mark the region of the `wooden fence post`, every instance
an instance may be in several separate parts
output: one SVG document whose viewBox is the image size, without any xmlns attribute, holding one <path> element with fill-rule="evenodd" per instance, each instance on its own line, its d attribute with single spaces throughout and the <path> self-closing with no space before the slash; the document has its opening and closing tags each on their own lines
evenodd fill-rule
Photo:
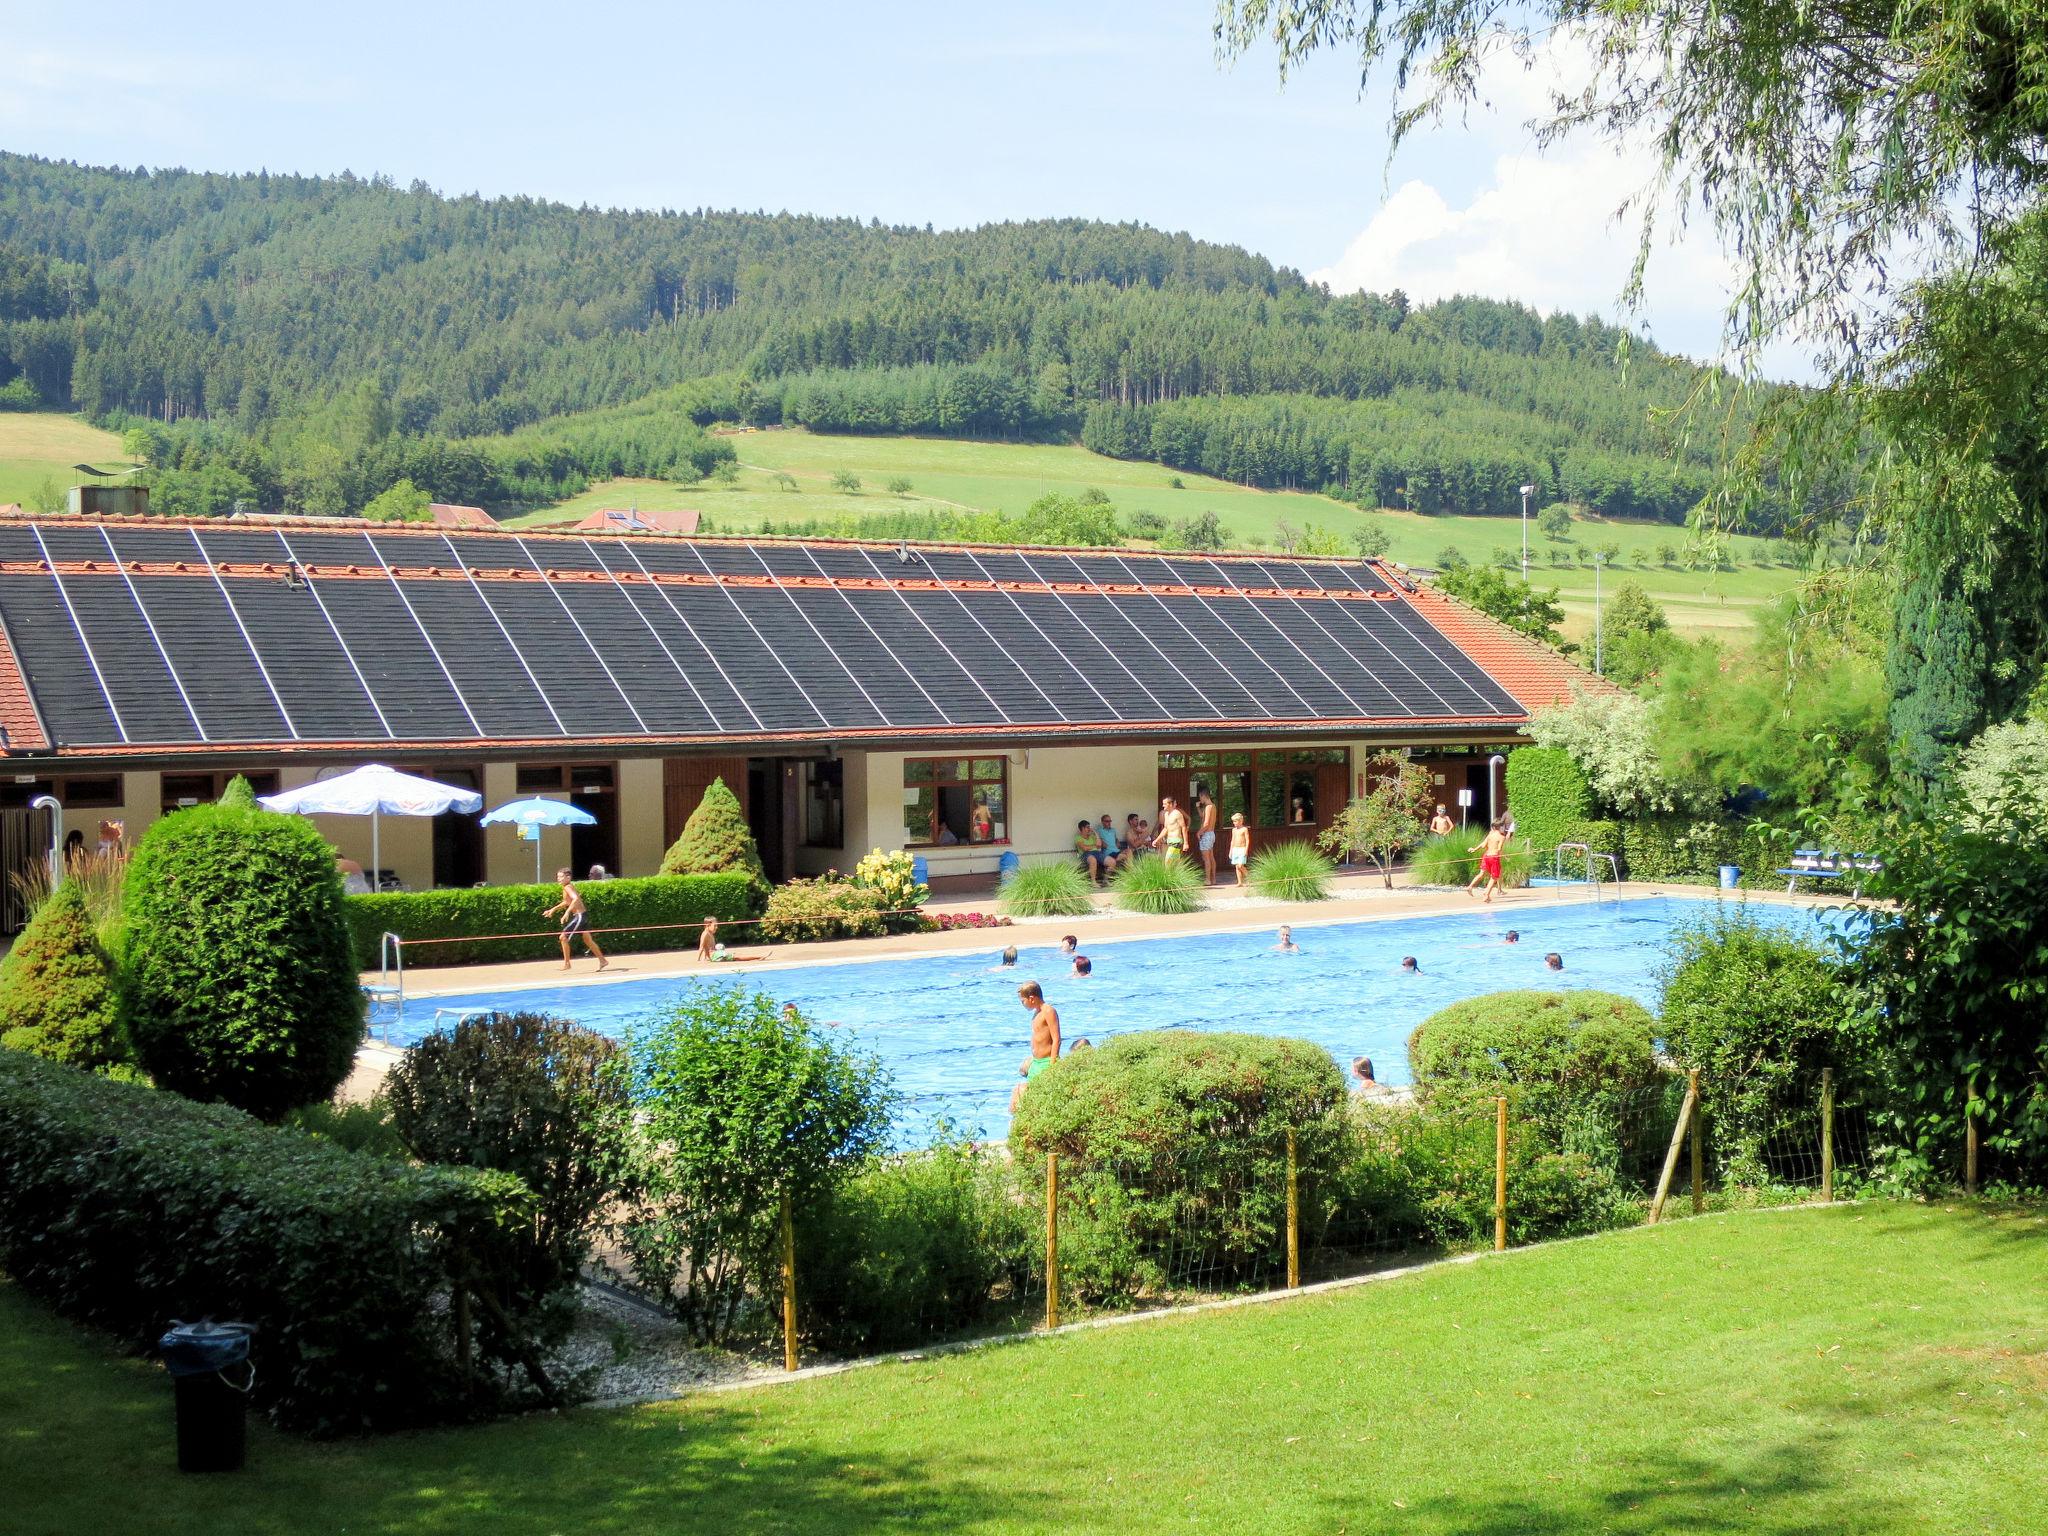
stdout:
<svg viewBox="0 0 2048 1536">
<path fill-rule="evenodd" d="M 785 1369 L 791 1372 L 798 1370 L 797 1319 L 794 1239 L 792 1206 L 789 1194 L 786 1189 L 781 1196 L 780 1223 L 781 1237 L 782 1323 L 784 1339 Z"/>
<path fill-rule="evenodd" d="M 1704 1167 L 1702 1117 L 1696 1110 L 1690 1118 L 1689 1136 L 1690 1150 L 1690 1178 L 1694 1214 L 1701 1214 L 1705 1211 Z M 1700 1101 L 1699 1086 L 1700 1071 L 1693 1068 L 1689 1073 L 1689 1096 L 1696 1107 Z"/>
<path fill-rule="evenodd" d="M 1966 1097 L 1965 1193 L 1973 1196 L 1978 1192 L 1979 1176 L 1980 1135 L 1976 1111 L 1979 1101 L 1972 1087 Z"/>
<path fill-rule="evenodd" d="M 1294 1128 L 1290 1126 L 1286 1131 L 1286 1281 L 1288 1289 L 1297 1288 L 1300 1284 L 1299 1247 L 1299 1193 L 1297 1136 Z"/>
<path fill-rule="evenodd" d="M 1653 1225 L 1659 1222 L 1674 1178 L 1681 1151 L 1685 1144 L 1690 1125 L 1696 1109 L 1696 1090 L 1689 1086 L 1670 1144 L 1648 1220 Z"/>
<path fill-rule="evenodd" d="M 1834 1166 L 1833 1128 L 1834 1110 L 1834 1089 L 1831 1068 L 1824 1067 L 1821 1076 L 1821 1197 L 1824 1203 L 1833 1201 Z"/>
<path fill-rule="evenodd" d="M 1045 1325 L 1049 1329 L 1059 1326 L 1059 1294 L 1057 1246 L 1058 1226 L 1057 1216 L 1059 1175 L 1057 1154 L 1049 1152 L 1047 1156 L 1046 1197 L 1046 1304 Z"/>
<path fill-rule="evenodd" d="M 1496 1101 L 1496 1176 L 1495 1199 L 1495 1251 L 1503 1251 L 1507 1245 L 1507 1165 L 1508 1143 L 1508 1099 L 1500 1096 Z"/>
</svg>

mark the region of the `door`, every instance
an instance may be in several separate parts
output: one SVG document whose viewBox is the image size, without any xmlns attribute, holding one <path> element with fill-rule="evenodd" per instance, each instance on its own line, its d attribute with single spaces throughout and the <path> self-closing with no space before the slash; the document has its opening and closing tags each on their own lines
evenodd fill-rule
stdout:
<svg viewBox="0 0 2048 1536">
<path fill-rule="evenodd" d="M 793 875 L 797 825 L 796 761 L 782 759 L 747 759 L 743 804 L 767 878 L 773 883 L 782 883 Z"/>
<path fill-rule="evenodd" d="M 437 888 L 469 888 L 484 882 L 484 833 L 477 812 L 450 812 L 432 819 L 432 880 Z M 448 785 L 475 790 L 481 789 L 480 769 L 438 766 L 425 771 L 427 777 Z"/>
<path fill-rule="evenodd" d="M 1494 817 L 1491 795 L 1491 776 L 1489 767 L 1484 762 L 1467 765 L 1465 772 L 1465 787 L 1472 793 L 1467 825 L 1486 826 Z"/>
</svg>

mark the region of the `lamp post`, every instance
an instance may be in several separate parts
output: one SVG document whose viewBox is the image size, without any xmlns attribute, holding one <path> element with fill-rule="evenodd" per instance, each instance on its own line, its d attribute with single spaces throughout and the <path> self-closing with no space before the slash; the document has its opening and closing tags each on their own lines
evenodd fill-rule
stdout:
<svg viewBox="0 0 2048 1536">
<path fill-rule="evenodd" d="M 1596 551 L 1594 558 L 1596 577 L 1596 654 L 1595 668 L 1596 674 L 1604 676 L 1604 638 L 1602 592 L 1602 572 L 1606 559 L 1605 553 Z"/>
<path fill-rule="evenodd" d="M 64 875 L 62 855 L 63 831 L 62 805 L 52 796 L 45 794 L 34 797 L 29 804 L 31 809 L 48 809 L 52 816 L 51 846 L 48 858 L 50 891 L 54 891 Z"/>
<path fill-rule="evenodd" d="M 1522 527 L 1521 575 L 1526 587 L 1528 581 L 1528 529 L 1529 501 L 1536 488 L 1533 484 L 1524 484 L 1519 487 L 1522 503 L 1521 517 Z"/>
</svg>

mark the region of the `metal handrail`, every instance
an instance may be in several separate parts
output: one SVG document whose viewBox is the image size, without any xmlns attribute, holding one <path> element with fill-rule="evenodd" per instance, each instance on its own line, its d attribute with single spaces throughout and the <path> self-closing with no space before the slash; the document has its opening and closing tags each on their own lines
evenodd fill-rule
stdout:
<svg viewBox="0 0 2048 1536">
<path fill-rule="evenodd" d="M 1596 861 L 1606 861 L 1613 883 L 1620 884 L 1618 861 L 1614 854 L 1593 851 L 1588 843 L 1580 842 L 1560 842 L 1553 851 L 1553 878 L 1561 882 L 1565 879 L 1562 872 L 1562 856 L 1567 849 L 1577 851 L 1584 862 L 1585 872 L 1584 881 L 1593 886 L 1596 900 L 1602 881 L 1595 871 Z"/>
<path fill-rule="evenodd" d="M 387 931 L 380 935 L 379 974 L 378 983 L 363 988 L 373 1006 L 390 1003 L 402 1023 L 404 1008 L 403 937 L 395 932 Z M 384 1026 L 385 1042 L 389 1042 L 389 1021 Z"/>
</svg>

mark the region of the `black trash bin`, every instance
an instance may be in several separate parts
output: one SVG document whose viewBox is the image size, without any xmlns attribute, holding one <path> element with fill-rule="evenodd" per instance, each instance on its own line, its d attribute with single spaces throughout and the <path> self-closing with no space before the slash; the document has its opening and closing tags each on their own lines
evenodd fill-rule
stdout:
<svg viewBox="0 0 2048 1536">
<path fill-rule="evenodd" d="M 206 1321 L 189 1324 L 174 1321 L 158 1344 L 174 1384 L 178 1468 L 182 1472 L 193 1473 L 241 1470 L 246 1456 L 246 1405 L 256 1375 L 249 1357 L 252 1325 Z"/>
</svg>

